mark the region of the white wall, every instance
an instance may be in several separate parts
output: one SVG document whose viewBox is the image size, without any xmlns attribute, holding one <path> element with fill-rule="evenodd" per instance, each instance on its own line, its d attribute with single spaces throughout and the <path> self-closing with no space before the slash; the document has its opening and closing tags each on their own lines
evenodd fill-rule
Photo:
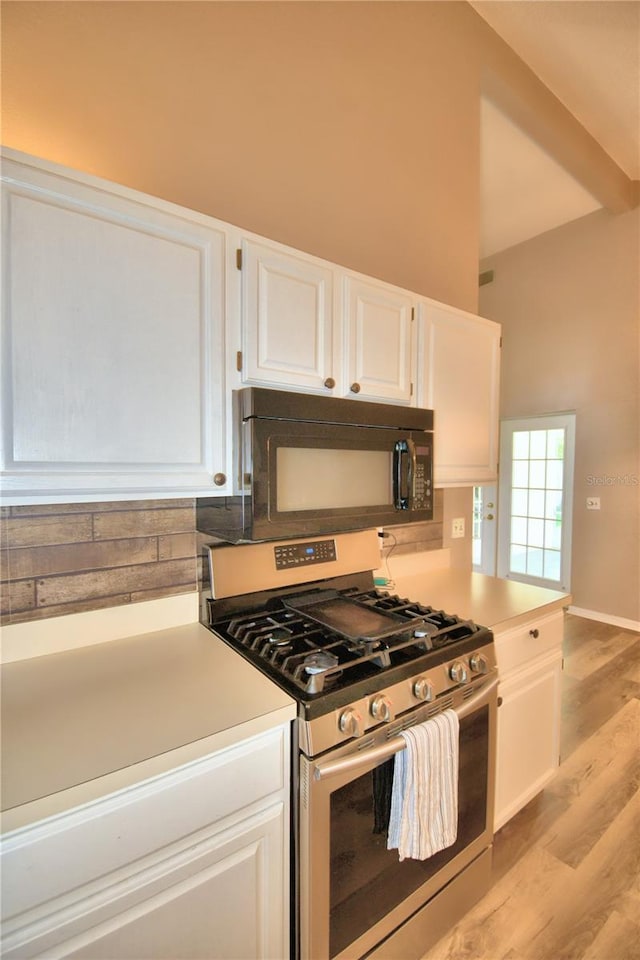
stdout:
<svg viewBox="0 0 640 960">
<path fill-rule="evenodd" d="M 571 590 L 577 607 L 640 622 L 640 213 L 637 209 L 617 216 L 602 210 L 486 259 L 481 268 L 495 270 L 494 282 L 480 289 L 480 313 L 503 324 L 501 417 L 519 417 L 563 411 L 576 411 L 576 446 Z M 592 494 L 601 498 L 601 511 L 586 511 L 586 498 Z"/>
</svg>

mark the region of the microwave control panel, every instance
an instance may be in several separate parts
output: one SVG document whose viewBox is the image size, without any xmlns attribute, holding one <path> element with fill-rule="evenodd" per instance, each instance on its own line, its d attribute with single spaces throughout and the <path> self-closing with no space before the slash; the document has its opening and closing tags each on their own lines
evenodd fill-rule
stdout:
<svg viewBox="0 0 640 960">
<path fill-rule="evenodd" d="M 274 552 L 276 569 L 289 569 L 293 567 L 307 566 L 316 563 L 322 563 L 336 560 L 336 545 L 334 539 L 318 541 L 309 541 L 301 543 L 291 543 L 274 546 Z"/>
<path fill-rule="evenodd" d="M 431 506 L 432 489 L 430 472 L 428 468 L 429 460 L 425 457 L 417 456 L 416 461 L 413 489 L 413 501 L 412 508 L 416 510 L 428 510 Z"/>
</svg>

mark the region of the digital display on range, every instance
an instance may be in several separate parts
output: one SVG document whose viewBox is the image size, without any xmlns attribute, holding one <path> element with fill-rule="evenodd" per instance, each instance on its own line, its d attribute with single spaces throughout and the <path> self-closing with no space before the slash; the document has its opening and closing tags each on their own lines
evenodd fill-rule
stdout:
<svg viewBox="0 0 640 960">
<path fill-rule="evenodd" d="M 336 552 L 335 539 L 302 543 L 291 543 L 274 547 L 274 553 L 276 569 L 284 569 L 317 563 L 324 563 L 336 560 Z"/>
</svg>

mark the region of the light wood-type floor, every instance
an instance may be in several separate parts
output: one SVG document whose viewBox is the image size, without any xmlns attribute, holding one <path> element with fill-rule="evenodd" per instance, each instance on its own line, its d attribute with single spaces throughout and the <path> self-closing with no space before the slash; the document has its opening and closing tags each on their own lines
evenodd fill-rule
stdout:
<svg viewBox="0 0 640 960">
<path fill-rule="evenodd" d="M 566 614 L 561 765 L 554 781 L 495 836 L 492 889 L 442 940 L 426 953 L 422 960 L 638 960 L 640 955 L 640 634 Z"/>
</svg>

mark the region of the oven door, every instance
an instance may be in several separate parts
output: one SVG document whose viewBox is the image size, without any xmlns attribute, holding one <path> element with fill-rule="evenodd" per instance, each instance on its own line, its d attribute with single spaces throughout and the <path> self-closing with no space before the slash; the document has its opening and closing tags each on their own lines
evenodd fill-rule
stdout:
<svg viewBox="0 0 640 960">
<path fill-rule="evenodd" d="M 424 861 L 406 859 L 400 862 L 397 849 L 387 850 L 386 823 L 381 833 L 378 801 L 374 799 L 381 777 L 391 774 L 394 755 L 405 741 L 397 736 L 387 737 L 389 727 L 380 729 L 376 736 L 360 738 L 314 762 L 301 755 L 299 828 L 300 955 L 303 960 L 361 957 L 406 921 L 492 843 L 496 728 L 497 678 L 492 677 L 466 691 L 469 699 L 420 707 L 415 713 L 417 723 L 452 705 L 460 720 L 459 749 L 458 830 L 456 843 Z M 455 691 L 458 699 L 466 694 Z M 402 729 L 402 723 L 391 728 Z"/>
</svg>

